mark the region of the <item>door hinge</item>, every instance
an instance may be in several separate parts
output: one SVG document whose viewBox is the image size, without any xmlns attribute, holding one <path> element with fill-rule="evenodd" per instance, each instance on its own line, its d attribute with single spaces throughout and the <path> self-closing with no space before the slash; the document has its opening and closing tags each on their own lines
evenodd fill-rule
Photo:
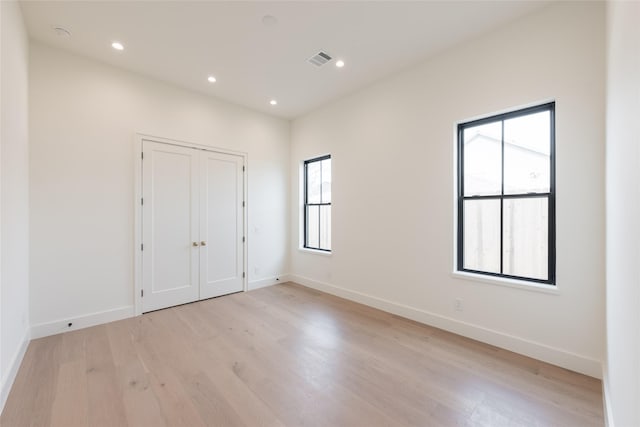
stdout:
<svg viewBox="0 0 640 427">
<path fill-rule="evenodd" d="M 142 288 L 141 293 L 141 297 L 144 297 L 144 291 Z"/>
<path fill-rule="evenodd" d="M 143 205 L 143 198 L 141 198 L 141 205 Z"/>
<path fill-rule="evenodd" d="M 242 241 L 244 244 L 245 240 L 245 236 L 243 236 Z"/>
<path fill-rule="evenodd" d="M 141 244 L 141 251 L 143 251 L 143 244 Z"/>
<path fill-rule="evenodd" d="M 242 204 L 243 207 L 245 207 L 245 201 L 243 201 Z"/>
<path fill-rule="evenodd" d="M 243 278 L 245 278 L 245 272 L 243 272 L 242 275 Z"/>
<path fill-rule="evenodd" d="M 243 172 L 245 171 L 245 167 L 244 164 L 242 168 Z"/>
<path fill-rule="evenodd" d="M 141 152 L 141 159 L 144 159 L 144 154 L 145 153 Z"/>
</svg>

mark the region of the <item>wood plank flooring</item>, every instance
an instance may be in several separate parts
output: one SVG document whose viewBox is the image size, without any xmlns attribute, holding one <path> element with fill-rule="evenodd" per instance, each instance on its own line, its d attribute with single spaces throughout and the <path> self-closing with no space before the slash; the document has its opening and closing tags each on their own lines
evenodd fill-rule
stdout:
<svg viewBox="0 0 640 427">
<path fill-rule="evenodd" d="M 176 307 L 117 322 L 31 341 L 0 421 L 0 426 L 112 426 L 367 426 L 603 426 L 601 381 L 300 286 L 290 283 Z"/>
</svg>

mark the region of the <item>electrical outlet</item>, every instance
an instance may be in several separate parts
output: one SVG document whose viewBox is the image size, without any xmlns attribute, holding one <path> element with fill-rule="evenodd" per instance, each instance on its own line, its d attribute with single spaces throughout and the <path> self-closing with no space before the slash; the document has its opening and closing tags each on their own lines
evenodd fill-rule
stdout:
<svg viewBox="0 0 640 427">
<path fill-rule="evenodd" d="M 454 302 L 454 310 L 459 312 L 463 311 L 462 299 L 456 298 Z"/>
</svg>

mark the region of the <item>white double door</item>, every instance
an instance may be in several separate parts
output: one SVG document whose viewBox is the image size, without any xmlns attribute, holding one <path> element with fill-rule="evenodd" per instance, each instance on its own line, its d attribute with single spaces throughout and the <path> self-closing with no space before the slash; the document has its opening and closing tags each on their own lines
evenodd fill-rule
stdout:
<svg viewBox="0 0 640 427">
<path fill-rule="evenodd" d="M 144 140 L 142 144 L 142 276 L 142 307 L 145 312 L 236 292 L 243 290 L 244 283 L 243 200 L 243 158 L 240 156 Z"/>
</svg>

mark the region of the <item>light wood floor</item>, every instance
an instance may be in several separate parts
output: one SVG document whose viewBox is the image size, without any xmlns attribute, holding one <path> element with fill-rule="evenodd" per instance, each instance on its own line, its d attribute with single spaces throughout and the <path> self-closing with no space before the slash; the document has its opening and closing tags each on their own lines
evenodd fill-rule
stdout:
<svg viewBox="0 0 640 427">
<path fill-rule="evenodd" d="M 600 381 L 294 284 L 281 285 L 172 308 L 117 322 L 32 341 L 0 420 L 0 426 L 189 426 L 371 426 L 396 425 L 443 426 L 602 426 L 603 416 Z"/>
</svg>

